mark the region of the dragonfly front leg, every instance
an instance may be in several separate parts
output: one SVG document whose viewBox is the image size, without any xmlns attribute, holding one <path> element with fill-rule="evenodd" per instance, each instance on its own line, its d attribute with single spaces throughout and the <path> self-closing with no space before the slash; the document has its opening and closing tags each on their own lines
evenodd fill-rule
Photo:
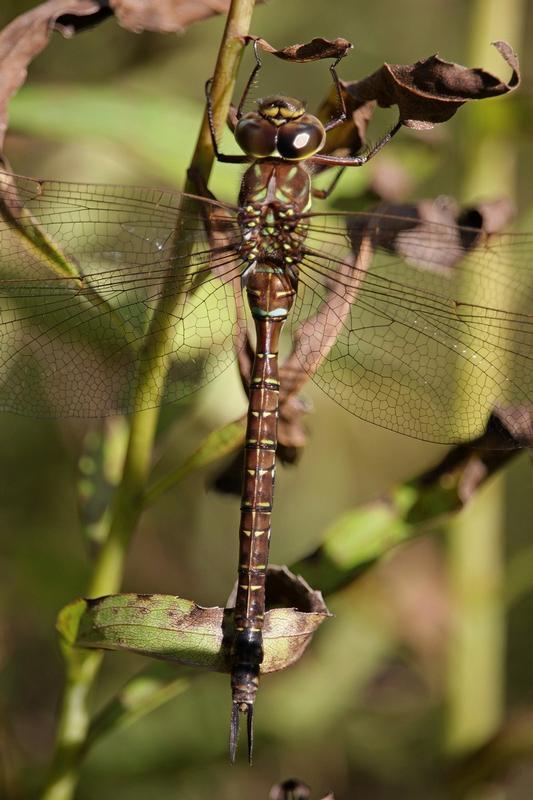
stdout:
<svg viewBox="0 0 533 800">
<path fill-rule="evenodd" d="M 328 166 L 349 167 L 359 167 L 366 164 L 386 146 L 399 131 L 403 125 L 402 121 L 400 120 L 365 153 L 355 156 L 348 156 L 344 157 L 319 153 L 313 156 L 309 159 L 309 163 Z"/>
<path fill-rule="evenodd" d="M 233 761 L 236 753 L 240 714 L 247 716 L 249 758 L 251 761 L 253 741 L 253 707 L 258 686 L 260 668 L 263 658 L 263 629 L 265 610 L 265 585 L 269 551 L 275 470 L 280 382 L 278 368 L 279 340 L 282 328 L 293 301 L 295 290 L 289 277 L 275 268 L 263 265 L 249 270 L 245 277 L 248 299 L 256 328 L 257 342 L 249 389 L 249 405 L 244 457 L 244 470 L 239 537 L 239 555 L 238 584 L 234 615 L 235 634 L 232 649 L 232 712 L 230 736 L 230 756 Z"/>
<path fill-rule="evenodd" d="M 205 89 L 207 116 L 212 144 L 216 160 L 220 162 L 228 163 L 243 164 L 248 163 L 250 159 L 247 155 L 230 155 L 219 152 L 214 121 L 214 112 L 212 96 L 212 87 L 213 79 L 211 78 L 206 82 Z"/>
</svg>

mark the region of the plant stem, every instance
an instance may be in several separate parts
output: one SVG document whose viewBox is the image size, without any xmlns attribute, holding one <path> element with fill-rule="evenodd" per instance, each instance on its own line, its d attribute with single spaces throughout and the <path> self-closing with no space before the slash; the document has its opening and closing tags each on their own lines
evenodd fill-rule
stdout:
<svg viewBox="0 0 533 800">
<path fill-rule="evenodd" d="M 180 300 L 179 286 L 174 276 L 169 272 L 161 300 L 153 315 L 140 362 L 142 366 L 138 376 L 136 409 L 131 417 L 128 447 L 121 481 L 117 489 L 112 507 L 109 533 L 94 564 L 87 591 L 89 598 L 117 592 L 121 585 L 127 551 L 142 510 L 142 500 L 149 475 L 161 399 L 164 387 L 167 357 L 173 333 L 172 326 L 166 323 Z M 79 769 L 85 752 L 90 720 L 88 697 L 96 679 L 102 660 L 102 653 L 76 652 L 67 657 L 67 671 L 60 712 L 55 751 L 48 783 L 42 800 L 72 800 L 79 777 Z M 219 134 L 225 123 L 243 48 L 243 37 L 248 33 L 255 0 L 232 0 L 218 56 L 212 88 L 216 129 Z M 207 119 L 205 115 L 191 164 L 207 181 L 213 162 L 213 154 Z M 150 397 L 154 407 L 146 412 L 140 410 L 145 397 Z"/>
<path fill-rule="evenodd" d="M 458 516 L 449 532 L 449 582 L 454 621 L 448 645 L 446 700 L 447 709 L 446 748 L 452 754 L 466 752 L 483 744 L 498 729 L 503 713 L 505 677 L 505 609 L 503 591 L 504 567 L 504 481 L 499 480 L 485 491 L 469 509 Z M 463 181 L 463 200 L 470 202 L 484 196 L 513 196 L 515 183 L 515 151 L 512 145 L 512 119 L 509 102 L 504 99 L 486 107 L 476 106 L 466 109 L 466 122 Z M 523 30 L 525 5 L 523 0 L 509 0 L 504 10 L 498 0 L 473 0 L 471 4 L 469 63 L 476 64 L 486 61 L 489 41 L 503 38 L 517 48 Z M 500 75 L 501 63 L 495 69 Z"/>
<path fill-rule="evenodd" d="M 514 121 L 509 100 L 500 98 L 486 104 L 472 103 L 465 111 L 466 121 L 463 152 L 466 168 L 463 178 L 463 201 L 470 202 L 481 197 L 492 197 L 512 193 L 516 178 L 516 149 L 514 145 Z M 468 63 L 474 66 L 489 62 L 489 69 L 500 75 L 504 66 L 500 56 L 489 44 L 493 40 L 503 39 L 509 42 L 513 48 L 517 49 L 523 38 L 526 8 L 526 0 L 509 0 L 503 9 L 500 0 L 471 0 L 469 30 Z"/>
</svg>

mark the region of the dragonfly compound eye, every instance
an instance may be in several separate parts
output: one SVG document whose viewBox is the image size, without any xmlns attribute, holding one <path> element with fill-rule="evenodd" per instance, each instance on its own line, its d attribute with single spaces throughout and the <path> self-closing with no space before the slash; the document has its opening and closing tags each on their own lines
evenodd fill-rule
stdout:
<svg viewBox="0 0 533 800">
<path fill-rule="evenodd" d="M 306 114 L 296 121 L 286 123 L 278 129 L 277 148 L 281 157 L 286 159 L 297 160 L 308 158 L 321 149 L 325 141 L 326 136 L 324 128 L 319 119 L 312 115 Z"/>
<path fill-rule="evenodd" d="M 235 137 L 237 142 L 243 151 L 254 158 L 260 158 L 269 156 L 276 150 L 276 138 L 277 130 L 271 123 L 263 118 L 259 113 L 251 112 L 240 119 L 235 129 Z"/>
</svg>

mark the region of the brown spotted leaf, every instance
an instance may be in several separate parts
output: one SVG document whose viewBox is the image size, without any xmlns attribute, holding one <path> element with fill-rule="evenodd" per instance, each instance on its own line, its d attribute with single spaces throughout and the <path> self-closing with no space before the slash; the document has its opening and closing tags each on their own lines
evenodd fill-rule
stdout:
<svg viewBox="0 0 533 800">
<path fill-rule="evenodd" d="M 326 59 L 338 59 L 344 57 L 353 46 L 349 41 L 343 38 L 338 38 L 334 40 L 330 40 L 319 37 L 313 39 L 307 43 L 290 45 L 282 49 L 276 49 L 263 38 L 249 35 L 245 37 L 246 43 L 255 42 L 262 50 L 283 60 L 291 61 L 301 63 Z"/>
<path fill-rule="evenodd" d="M 79 647 L 129 651 L 189 666 L 198 666 L 215 671 L 226 672 L 230 671 L 230 649 L 232 638 L 232 608 L 204 608 L 191 601 L 176 596 L 120 594 L 85 601 L 85 610 L 80 620 L 74 644 Z M 305 582 L 284 568 L 269 567 L 267 583 L 267 605 L 279 605 L 288 600 L 293 607 L 274 607 L 266 612 L 263 632 L 265 656 L 260 670 L 265 673 L 284 669 L 299 659 L 309 643 L 315 630 L 329 614 L 320 594 L 311 590 Z"/>
</svg>

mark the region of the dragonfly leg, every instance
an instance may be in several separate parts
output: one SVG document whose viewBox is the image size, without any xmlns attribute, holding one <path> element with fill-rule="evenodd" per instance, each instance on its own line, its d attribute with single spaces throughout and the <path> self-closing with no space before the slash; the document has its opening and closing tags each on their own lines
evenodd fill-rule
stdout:
<svg viewBox="0 0 533 800">
<path fill-rule="evenodd" d="M 337 172 L 335 176 L 331 182 L 326 188 L 320 189 L 312 188 L 312 194 L 314 198 L 321 199 L 326 199 L 332 193 L 345 169 L 343 165 Z"/>
<path fill-rule="evenodd" d="M 227 163 L 244 164 L 249 162 L 249 157 L 243 154 L 239 155 L 232 155 L 220 153 L 218 146 L 214 121 L 214 114 L 212 96 L 212 88 L 213 78 L 210 78 L 205 85 L 205 91 L 207 114 L 208 121 L 211 139 L 216 161 Z"/>
<path fill-rule="evenodd" d="M 216 201 L 216 198 L 210 190 L 204 177 L 200 170 L 196 167 L 189 167 L 187 171 L 187 176 L 188 178 L 194 186 L 196 193 L 202 197 L 208 198 Z"/>
<path fill-rule="evenodd" d="M 347 51 L 346 51 L 336 59 L 329 69 L 332 76 L 335 89 L 336 90 L 338 107 L 339 111 L 338 115 L 324 125 L 326 132 L 336 127 L 346 121 L 347 117 L 347 111 L 340 81 L 336 68 L 341 59 L 345 57 Z"/>
<path fill-rule="evenodd" d="M 400 119 L 394 126 L 365 153 L 355 156 L 340 157 L 340 156 L 318 154 L 310 158 L 308 162 L 328 166 L 351 167 L 357 167 L 362 166 L 372 159 L 400 130 L 403 124 Z"/>
<path fill-rule="evenodd" d="M 246 84 L 236 110 L 236 119 L 237 121 L 242 118 L 243 109 L 251 88 L 258 73 L 262 67 L 262 61 L 259 54 L 258 42 L 254 39 L 253 45 L 255 64 Z"/>
</svg>

